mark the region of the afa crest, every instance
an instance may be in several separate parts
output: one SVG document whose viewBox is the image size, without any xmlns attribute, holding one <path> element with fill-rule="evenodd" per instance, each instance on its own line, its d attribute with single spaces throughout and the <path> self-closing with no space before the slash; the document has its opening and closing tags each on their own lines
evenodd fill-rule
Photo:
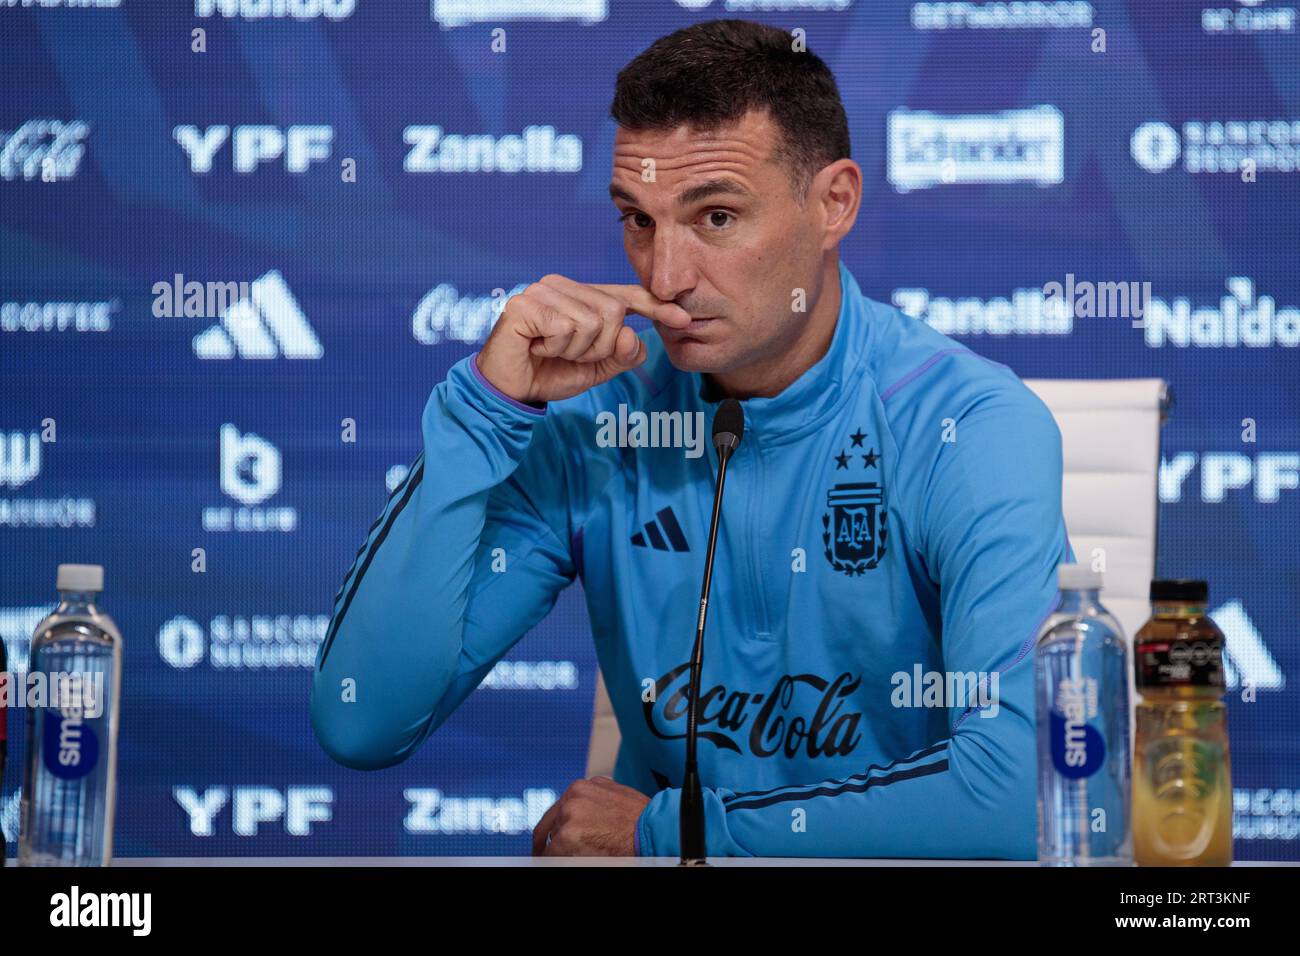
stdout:
<svg viewBox="0 0 1300 956">
<path fill-rule="evenodd" d="M 860 575 L 876 567 L 885 553 L 887 512 L 885 507 L 883 486 L 879 478 L 878 455 L 872 447 L 867 453 L 850 455 L 843 451 L 835 457 L 836 469 L 849 471 L 851 462 L 860 458 L 863 462 L 862 470 L 877 480 L 850 481 L 833 485 L 827 493 L 827 510 L 822 519 L 825 556 L 833 568 L 850 576 Z M 853 447 L 861 447 L 866 436 L 860 428 L 849 438 Z"/>
</svg>

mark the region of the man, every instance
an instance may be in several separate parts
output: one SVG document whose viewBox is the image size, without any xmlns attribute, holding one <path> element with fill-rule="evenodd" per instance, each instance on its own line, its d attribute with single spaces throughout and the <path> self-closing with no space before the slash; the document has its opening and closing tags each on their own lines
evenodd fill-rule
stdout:
<svg viewBox="0 0 1300 956">
<path fill-rule="evenodd" d="M 742 400 L 746 436 L 729 466 L 706 639 L 699 754 L 709 855 L 1032 858 L 1035 851 L 1034 634 L 1055 601 L 1055 567 L 1071 558 L 1061 515 L 1061 439 L 1049 411 L 1010 373 L 892 308 L 865 298 L 836 251 L 856 219 L 863 188 L 835 81 L 824 63 L 777 29 L 736 20 L 693 25 L 658 41 L 620 72 L 611 113 L 617 122 L 610 193 L 624 223 L 624 246 L 640 285 L 590 285 L 552 274 L 509 301 L 482 351 L 459 362 L 433 391 L 423 415 L 424 450 L 372 529 L 343 585 L 313 679 L 312 722 L 324 749 L 346 766 L 377 769 L 404 760 L 436 729 L 577 576 L 584 582 L 596 648 L 623 737 L 614 777 L 576 781 L 535 827 L 535 853 L 677 855 L 687 676 L 715 478 L 716 452 L 690 446 L 691 422 L 709 423 L 723 396 Z M 648 439 L 612 441 L 637 412 L 683 448 Z M 638 335 L 623 322 L 629 311 L 651 318 L 654 330 Z"/>
</svg>

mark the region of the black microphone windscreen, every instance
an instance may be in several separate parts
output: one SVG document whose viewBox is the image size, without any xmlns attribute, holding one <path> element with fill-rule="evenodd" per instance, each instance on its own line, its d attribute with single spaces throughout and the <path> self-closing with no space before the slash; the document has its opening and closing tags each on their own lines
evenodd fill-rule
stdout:
<svg viewBox="0 0 1300 956">
<path fill-rule="evenodd" d="M 742 407 L 738 401 L 732 398 L 728 398 L 721 401 L 713 421 L 712 433 L 715 447 L 721 443 L 729 446 L 734 450 L 739 444 L 744 432 L 744 415 Z"/>
</svg>

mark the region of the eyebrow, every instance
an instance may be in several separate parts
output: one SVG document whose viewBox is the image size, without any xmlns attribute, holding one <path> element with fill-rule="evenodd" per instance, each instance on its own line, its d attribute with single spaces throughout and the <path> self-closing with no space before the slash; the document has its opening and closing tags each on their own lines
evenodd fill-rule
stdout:
<svg viewBox="0 0 1300 956">
<path fill-rule="evenodd" d="M 714 195 L 727 194 L 748 197 L 752 195 L 750 191 L 733 179 L 713 179 L 689 188 L 677 195 L 676 200 L 677 206 L 689 206 Z M 637 199 L 624 189 L 611 183 L 608 188 L 611 199 L 619 199 L 634 205 L 638 204 Z"/>
</svg>

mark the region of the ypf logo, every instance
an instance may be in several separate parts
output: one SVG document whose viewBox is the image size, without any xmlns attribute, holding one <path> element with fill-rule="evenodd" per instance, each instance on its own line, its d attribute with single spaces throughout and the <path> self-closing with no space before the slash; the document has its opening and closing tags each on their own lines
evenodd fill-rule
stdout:
<svg viewBox="0 0 1300 956">
<path fill-rule="evenodd" d="M 256 505 L 266 500 L 279 490 L 281 483 L 281 456 L 279 450 L 269 442 L 252 433 L 242 435 L 233 424 L 223 424 L 220 432 L 221 486 L 224 493 L 245 505 Z"/>
<path fill-rule="evenodd" d="M 1133 134 L 1130 145 L 1132 157 L 1138 165 L 1150 172 L 1162 172 L 1173 166 L 1180 156 L 1181 144 L 1178 133 L 1170 126 L 1163 122 L 1147 122 L 1138 127 Z"/>
</svg>

